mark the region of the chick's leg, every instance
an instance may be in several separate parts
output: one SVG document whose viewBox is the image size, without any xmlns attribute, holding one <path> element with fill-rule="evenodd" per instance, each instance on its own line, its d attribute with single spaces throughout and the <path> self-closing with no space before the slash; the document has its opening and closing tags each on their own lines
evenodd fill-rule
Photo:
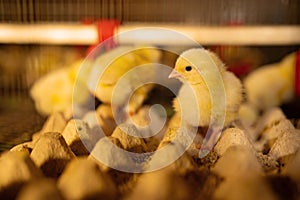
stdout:
<svg viewBox="0 0 300 200">
<path fill-rule="evenodd" d="M 202 158 L 206 156 L 213 148 L 219 138 L 220 135 L 222 131 L 223 130 L 215 127 L 210 127 L 207 131 L 206 135 L 200 148 L 199 154 L 199 158 Z"/>
</svg>

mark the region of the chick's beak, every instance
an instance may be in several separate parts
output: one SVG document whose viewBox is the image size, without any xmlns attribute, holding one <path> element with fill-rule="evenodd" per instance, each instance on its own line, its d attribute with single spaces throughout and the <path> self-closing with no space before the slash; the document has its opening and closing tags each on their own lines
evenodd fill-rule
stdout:
<svg viewBox="0 0 300 200">
<path fill-rule="evenodd" d="M 175 70 L 173 70 L 168 77 L 169 78 L 179 78 L 182 76 Z"/>
</svg>

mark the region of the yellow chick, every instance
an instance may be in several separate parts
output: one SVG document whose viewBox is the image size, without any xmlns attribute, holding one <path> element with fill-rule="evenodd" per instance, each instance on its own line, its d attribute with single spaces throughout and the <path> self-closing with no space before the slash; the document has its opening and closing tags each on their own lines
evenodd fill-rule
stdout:
<svg viewBox="0 0 300 200">
<path fill-rule="evenodd" d="M 149 84 L 137 87 L 145 81 L 154 81 L 155 72 L 154 69 L 149 66 L 141 70 L 131 71 L 136 67 L 151 63 L 157 63 L 160 59 L 161 55 L 160 51 L 151 47 L 149 48 L 136 48 L 129 46 L 120 46 L 98 57 L 95 62 L 88 82 L 88 86 L 91 92 L 101 101 L 106 104 L 111 104 L 113 110 L 118 112 L 123 111 L 128 114 L 134 114 L 146 98 L 153 85 Z M 130 100 L 127 106 L 127 102 L 130 98 Z M 130 94 L 135 91 L 133 95 Z M 131 72 L 133 73 L 126 73 Z"/>
<path fill-rule="evenodd" d="M 176 61 L 175 68 L 169 76 L 169 78 L 177 78 L 184 83 L 183 84 L 179 91 L 177 98 L 174 101 L 174 107 L 175 111 L 180 113 L 182 109 L 187 109 L 186 114 L 182 115 L 182 119 L 188 124 L 192 126 L 208 127 L 211 123 L 212 130 L 208 130 L 207 134 L 209 134 L 202 146 L 201 149 L 208 148 L 210 150 L 217 140 L 223 127 L 219 127 L 221 124 L 215 125 L 222 117 L 224 120 L 224 127 L 228 126 L 232 122 L 236 120 L 238 116 L 239 107 L 243 99 L 242 90 L 242 85 L 239 79 L 232 73 L 226 70 L 226 68 L 222 62 L 214 53 L 202 48 L 195 48 L 183 52 Z M 212 104 L 212 98 L 221 98 L 223 92 L 224 102 L 220 102 L 216 104 Z M 189 89 L 190 86 L 196 98 L 196 104 L 191 102 L 192 95 Z M 215 116 L 212 116 L 212 111 L 214 105 L 217 109 Z M 199 117 L 194 117 L 199 113 Z M 219 90 L 220 86 L 223 90 Z"/>
<path fill-rule="evenodd" d="M 80 76 L 80 83 L 77 83 L 77 89 L 82 90 L 76 94 L 81 94 L 74 98 L 73 91 L 75 85 L 77 74 L 83 61 L 84 60 L 80 59 L 72 64 L 71 66 L 58 69 L 53 71 L 37 80 L 33 85 L 30 91 L 30 94 L 35 103 L 35 106 L 38 112 L 43 115 L 49 115 L 55 112 L 63 112 L 68 119 L 72 114 L 72 100 L 78 103 L 85 101 L 89 97 L 89 93 L 87 89 L 82 88 L 84 80 L 82 80 L 88 78 L 86 73 L 81 73 L 81 75 L 85 75 L 85 78 L 82 76 Z"/>
<path fill-rule="evenodd" d="M 271 107 L 277 106 L 292 99 L 294 95 L 293 91 L 294 77 L 294 70 L 296 59 L 296 53 L 291 53 L 284 58 L 281 62 L 273 64 L 266 65 L 259 68 L 254 71 L 247 76 L 244 81 L 244 84 L 247 96 L 249 102 L 258 109 L 265 110 Z"/>
</svg>

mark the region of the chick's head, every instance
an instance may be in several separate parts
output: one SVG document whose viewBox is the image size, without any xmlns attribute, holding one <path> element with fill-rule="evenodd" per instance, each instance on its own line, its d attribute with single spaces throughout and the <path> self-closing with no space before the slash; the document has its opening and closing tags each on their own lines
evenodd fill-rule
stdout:
<svg viewBox="0 0 300 200">
<path fill-rule="evenodd" d="M 182 81 L 186 81 L 191 84 L 205 84 L 205 81 L 209 80 L 210 76 L 213 76 L 215 71 L 222 72 L 226 69 L 225 68 L 222 62 L 215 54 L 211 52 L 200 48 L 195 49 L 191 49 L 182 53 L 177 60 L 175 65 L 174 70 L 169 77 L 172 78 L 177 78 Z"/>
</svg>

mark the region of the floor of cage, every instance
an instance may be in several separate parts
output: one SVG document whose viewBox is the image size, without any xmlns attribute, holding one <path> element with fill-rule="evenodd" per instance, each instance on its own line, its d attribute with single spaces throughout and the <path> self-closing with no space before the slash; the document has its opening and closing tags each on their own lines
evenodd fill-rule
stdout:
<svg viewBox="0 0 300 200">
<path fill-rule="evenodd" d="M 32 134 L 40 129 L 46 118 L 37 113 L 34 107 L 34 103 L 27 94 L 20 94 L 17 96 L 1 96 L 0 101 L 0 152 L 6 150 L 19 143 L 30 140 Z"/>
</svg>

